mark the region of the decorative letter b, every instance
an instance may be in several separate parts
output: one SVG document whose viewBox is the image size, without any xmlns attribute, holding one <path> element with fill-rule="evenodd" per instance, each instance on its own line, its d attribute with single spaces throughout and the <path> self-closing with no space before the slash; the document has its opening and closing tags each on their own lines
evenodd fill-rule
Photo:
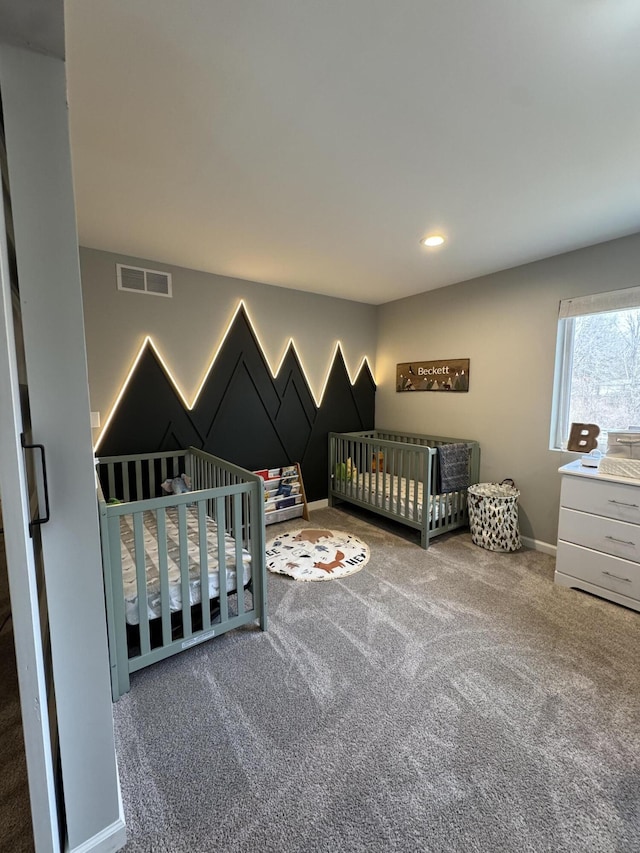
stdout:
<svg viewBox="0 0 640 853">
<path fill-rule="evenodd" d="M 600 427 L 594 424 L 572 423 L 567 448 L 570 451 L 574 451 L 587 453 L 597 447 L 597 437 L 600 432 Z"/>
</svg>

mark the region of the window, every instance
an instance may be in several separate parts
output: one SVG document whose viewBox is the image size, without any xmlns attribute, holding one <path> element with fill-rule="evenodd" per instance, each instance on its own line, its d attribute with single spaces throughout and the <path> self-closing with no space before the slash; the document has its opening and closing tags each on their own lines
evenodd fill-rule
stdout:
<svg viewBox="0 0 640 853">
<path fill-rule="evenodd" d="M 600 428 L 599 444 L 606 447 L 606 433 L 612 429 L 624 429 L 640 426 L 640 286 L 620 291 L 560 301 L 550 447 L 554 449 L 566 448 L 571 422 L 596 423 Z"/>
</svg>

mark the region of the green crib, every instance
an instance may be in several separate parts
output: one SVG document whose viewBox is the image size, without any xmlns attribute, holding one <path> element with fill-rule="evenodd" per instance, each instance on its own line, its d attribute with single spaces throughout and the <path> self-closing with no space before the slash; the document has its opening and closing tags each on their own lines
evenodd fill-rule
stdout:
<svg viewBox="0 0 640 853">
<path fill-rule="evenodd" d="M 428 548 L 430 540 L 437 535 L 468 525 L 467 489 L 463 487 L 444 492 L 439 490 L 440 473 L 438 448 L 448 445 L 465 446 L 467 456 L 467 484 L 471 485 L 479 482 L 480 448 L 477 441 L 378 429 L 369 431 L 345 433 L 329 433 L 329 505 L 342 501 L 347 502 L 420 531 L 422 548 Z"/>
<path fill-rule="evenodd" d="M 130 674 L 240 626 L 257 623 L 263 631 L 267 626 L 264 503 L 264 483 L 262 478 L 224 460 L 191 447 L 184 450 L 100 458 L 96 459 L 98 499 L 113 701 L 130 689 Z M 164 494 L 161 484 L 186 474 L 193 490 L 180 494 Z"/>
</svg>

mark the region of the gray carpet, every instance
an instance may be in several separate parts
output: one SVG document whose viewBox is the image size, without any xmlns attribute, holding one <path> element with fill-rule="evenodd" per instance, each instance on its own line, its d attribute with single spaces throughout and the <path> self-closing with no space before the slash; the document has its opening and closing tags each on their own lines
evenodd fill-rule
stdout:
<svg viewBox="0 0 640 853">
<path fill-rule="evenodd" d="M 282 576 L 269 576 L 270 632 L 244 629 L 217 639 L 132 676 L 132 690 L 114 706 L 117 744 L 129 838 L 126 851 L 226 851 L 384 851 L 582 853 L 638 853 L 640 837 L 640 614 L 553 584 L 554 558 L 529 550 L 500 555 L 475 547 L 466 532 L 436 539 L 427 553 L 419 548 L 415 533 L 369 524 L 364 517 L 329 508 L 312 514 L 312 524 L 351 531 L 371 546 L 371 561 L 361 573 L 331 583 L 301 583 Z"/>
</svg>

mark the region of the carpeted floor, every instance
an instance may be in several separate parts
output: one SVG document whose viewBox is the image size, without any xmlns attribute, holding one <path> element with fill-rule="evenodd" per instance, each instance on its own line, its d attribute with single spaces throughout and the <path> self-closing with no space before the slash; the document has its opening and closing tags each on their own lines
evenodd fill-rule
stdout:
<svg viewBox="0 0 640 853">
<path fill-rule="evenodd" d="M 26 853 L 33 850 L 33 841 L 24 745 L 13 636 L 3 537 L 0 533 L 0 767 L 0 850 L 15 853 Z"/>
<path fill-rule="evenodd" d="M 415 535 L 330 508 L 312 513 L 312 524 L 350 530 L 371 546 L 371 561 L 361 572 L 331 583 L 307 584 L 269 574 L 269 632 L 241 629 L 134 675 L 131 691 L 114 706 L 119 762 L 129 837 L 126 852 L 292 851 L 345 852 L 428 851 L 435 853 L 631 853 L 640 847 L 640 615 L 591 596 L 553 586 L 553 558 L 531 550 L 499 555 L 474 547 L 467 532 L 436 539 L 427 553 L 417 546 Z"/>
</svg>

